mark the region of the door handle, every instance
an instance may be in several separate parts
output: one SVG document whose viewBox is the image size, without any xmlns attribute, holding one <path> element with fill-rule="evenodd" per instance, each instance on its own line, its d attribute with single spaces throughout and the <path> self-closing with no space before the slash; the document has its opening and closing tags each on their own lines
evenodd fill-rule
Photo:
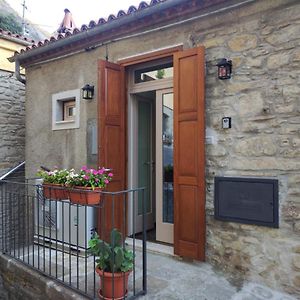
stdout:
<svg viewBox="0 0 300 300">
<path fill-rule="evenodd" d="M 153 161 L 148 161 L 150 162 L 145 162 L 144 165 L 146 165 L 150 167 L 151 168 L 151 172 L 154 172 L 155 166 L 155 162 Z"/>
</svg>

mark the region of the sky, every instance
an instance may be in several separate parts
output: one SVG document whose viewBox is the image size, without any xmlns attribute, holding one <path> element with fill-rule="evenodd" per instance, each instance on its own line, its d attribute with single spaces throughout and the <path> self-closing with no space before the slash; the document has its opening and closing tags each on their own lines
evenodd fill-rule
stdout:
<svg viewBox="0 0 300 300">
<path fill-rule="evenodd" d="M 37 24 L 44 30 L 50 33 L 52 33 L 57 30 L 64 16 L 64 9 L 67 8 L 71 11 L 75 23 L 77 27 L 81 27 L 82 23 L 88 25 L 89 21 L 93 20 L 97 21 L 101 17 L 107 18 L 111 14 L 117 14 L 120 9 L 127 11 L 129 6 L 133 5 L 137 6 L 142 0 L 25 0 L 27 8 L 25 12 L 25 18 L 30 20 L 33 24 Z M 24 0 L 9 0 L 5 1 L 22 16 L 22 12 L 23 8 L 22 4 Z"/>
</svg>

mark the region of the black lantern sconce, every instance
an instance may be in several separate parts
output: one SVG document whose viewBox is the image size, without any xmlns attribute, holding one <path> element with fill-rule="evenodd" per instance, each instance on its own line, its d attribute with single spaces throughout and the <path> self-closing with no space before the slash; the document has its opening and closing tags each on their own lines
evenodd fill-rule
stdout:
<svg viewBox="0 0 300 300">
<path fill-rule="evenodd" d="M 89 100 L 93 99 L 94 95 L 94 86 L 89 86 L 91 85 L 87 84 L 82 88 L 82 95 L 83 99 Z"/>
<path fill-rule="evenodd" d="M 230 79 L 231 78 L 232 70 L 232 61 L 230 60 L 225 59 L 227 58 L 222 58 L 218 63 L 216 66 L 218 66 L 218 78 L 222 80 L 226 79 Z"/>
</svg>

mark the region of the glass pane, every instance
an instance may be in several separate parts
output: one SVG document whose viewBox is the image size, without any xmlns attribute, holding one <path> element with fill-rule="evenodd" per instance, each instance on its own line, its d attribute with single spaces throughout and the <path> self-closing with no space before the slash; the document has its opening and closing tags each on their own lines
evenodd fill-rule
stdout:
<svg viewBox="0 0 300 300">
<path fill-rule="evenodd" d="M 163 133 L 162 137 L 163 153 L 163 222 L 169 223 L 173 223 L 174 221 L 173 181 L 173 126 L 173 93 L 167 93 L 163 95 Z"/>
<path fill-rule="evenodd" d="M 168 78 L 172 78 L 173 76 L 173 68 L 172 63 L 167 63 L 169 64 L 158 65 L 160 66 L 154 66 L 142 69 L 135 71 L 135 83 L 139 83 L 157 80 Z"/>
<path fill-rule="evenodd" d="M 68 110 L 69 110 L 68 115 L 70 116 L 74 116 L 75 115 L 74 112 L 74 107 L 69 107 Z"/>
<path fill-rule="evenodd" d="M 146 188 L 144 195 L 146 203 L 146 211 L 147 213 L 151 212 L 151 175 L 152 171 L 151 156 L 151 104 L 147 102 L 140 101 L 138 104 L 138 186 Z M 142 192 L 139 196 L 138 207 L 138 215 L 142 214 Z"/>
</svg>

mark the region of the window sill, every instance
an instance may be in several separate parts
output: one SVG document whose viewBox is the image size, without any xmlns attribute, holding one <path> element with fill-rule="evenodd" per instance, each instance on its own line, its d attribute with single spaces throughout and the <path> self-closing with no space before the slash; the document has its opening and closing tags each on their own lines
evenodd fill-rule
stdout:
<svg viewBox="0 0 300 300">
<path fill-rule="evenodd" d="M 75 124 L 75 120 L 65 120 L 63 121 L 56 121 L 55 123 L 56 125 L 65 124 Z"/>
</svg>

